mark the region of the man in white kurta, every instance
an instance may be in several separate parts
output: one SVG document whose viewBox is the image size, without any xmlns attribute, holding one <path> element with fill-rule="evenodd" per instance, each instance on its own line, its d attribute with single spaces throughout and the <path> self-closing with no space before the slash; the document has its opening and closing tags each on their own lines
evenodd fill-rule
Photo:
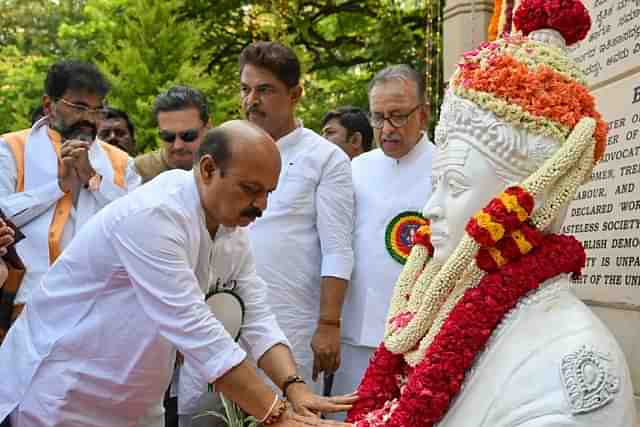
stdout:
<svg viewBox="0 0 640 427">
<path fill-rule="evenodd" d="M 434 149 L 426 134 L 422 132 L 426 123 L 426 114 L 421 110 L 408 114 L 413 109 L 423 104 L 421 77 L 407 66 L 392 66 L 379 72 L 370 85 L 369 93 L 372 125 L 379 148 L 359 156 L 352 161 L 352 167 L 356 206 L 354 237 L 355 266 L 343 308 L 342 351 L 342 364 L 335 376 L 333 394 L 352 393 L 360 383 L 371 356 L 383 337 L 386 316 L 395 284 L 412 244 L 412 236 L 423 220 L 420 213 L 431 192 L 431 166 Z"/>
<path fill-rule="evenodd" d="M 177 346 L 202 377 L 211 382 L 244 360 L 246 354 L 229 336 L 214 318 L 204 300 L 198 283 L 209 283 L 210 274 L 226 275 L 240 281 L 251 281 L 253 285 L 245 296 L 247 311 L 243 336 L 256 360 L 275 343 L 287 343 L 264 302 L 264 290 L 256 279 L 245 231 L 220 227 L 218 237 L 229 250 L 217 259 L 214 244 L 207 231 L 193 172 L 171 171 L 128 197 L 110 205 L 81 231 L 32 295 L 25 312 L 14 325 L 0 351 L 0 420 L 16 409 L 15 425 L 55 425 L 73 421 L 74 425 L 109 426 L 132 425 L 160 401 L 170 381 Z"/>
<path fill-rule="evenodd" d="M 325 140 L 314 132 L 303 127 L 298 127 L 291 133 L 277 141 L 283 165 L 278 187 L 270 197 L 270 205 L 263 215 L 250 228 L 251 241 L 255 252 L 259 274 L 269 285 L 268 301 L 289 341 L 304 378 L 311 379 L 313 367 L 313 354 L 310 344 L 317 325 L 320 307 L 321 277 L 330 276 L 346 279 L 350 277 L 353 259 L 351 251 L 351 240 L 353 197 L 351 187 L 351 176 L 348 158 L 339 148 Z"/>
<path fill-rule="evenodd" d="M 295 117 L 295 108 L 302 94 L 300 83 L 300 64 L 292 49 L 275 42 L 257 42 L 244 49 L 240 56 L 241 79 L 241 100 L 248 119 L 268 132 L 277 143 L 282 164 L 278 187 L 270 196 L 268 210 L 250 227 L 250 237 L 255 253 L 258 274 L 269 284 L 268 301 L 291 345 L 302 376 L 308 382 L 317 378 L 320 373 L 332 374 L 340 363 L 340 318 L 345 289 L 350 278 L 353 265 L 352 237 L 353 227 L 353 188 L 349 158 L 341 149 L 302 125 Z M 314 384 L 316 392 L 321 391 L 319 382 Z"/>
</svg>

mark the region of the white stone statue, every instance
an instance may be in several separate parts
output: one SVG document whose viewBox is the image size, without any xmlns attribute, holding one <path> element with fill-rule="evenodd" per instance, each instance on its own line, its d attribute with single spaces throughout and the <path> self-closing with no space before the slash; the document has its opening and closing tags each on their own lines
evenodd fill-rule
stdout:
<svg viewBox="0 0 640 427">
<path fill-rule="evenodd" d="M 581 72 L 564 52 L 565 38 L 576 40 L 576 28 L 586 35 L 583 6 L 577 0 L 564 0 L 568 20 L 573 28 L 537 28 L 528 24 L 526 16 L 540 18 L 537 0 L 522 0 L 518 28 L 527 29 L 527 36 L 514 34 L 466 53 L 450 83 L 436 131 L 437 152 L 433 167 L 434 191 L 423 212 L 431 224 L 420 229 L 410 257 L 397 282 L 386 326 L 384 342 L 377 351 L 358 390 L 359 399 L 346 420 L 358 426 L 521 427 L 586 426 L 635 427 L 635 410 L 629 369 L 617 341 L 598 318 L 571 293 L 569 275 L 578 275 L 585 262 L 584 248 L 573 237 L 556 234 L 578 186 L 589 179 L 594 165 L 602 157 L 606 140 L 606 126 L 596 108 Z"/>
</svg>

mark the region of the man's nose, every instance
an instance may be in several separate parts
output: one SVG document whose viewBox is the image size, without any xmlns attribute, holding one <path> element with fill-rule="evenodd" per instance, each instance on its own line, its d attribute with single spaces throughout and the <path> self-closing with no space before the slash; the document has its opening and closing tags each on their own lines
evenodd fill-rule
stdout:
<svg viewBox="0 0 640 427">
<path fill-rule="evenodd" d="M 384 119 L 383 124 L 381 129 L 382 133 L 382 134 L 386 135 L 390 134 L 395 133 L 397 129 L 391 124 L 390 120 L 386 119 Z"/>
<path fill-rule="evenodd" d="M 253 107 L 259 104 L 260 100 L 258 93 L 255 89 L 251 89 L 247 95 L 245 99 L 246 106 L 249 107 Z"/>
<path fill-rule="evenodd" d="M 442 191 L 440 191 L 440 185 L 438 185 L 433 192 L 430 197 L 423 209 L 422 213 L 425 218 L 432 220 L 436 220 L 442 218 L 443 214 L 442 203 Z"/>
<path fill-rule="evenodd" d="M 253 205 L 263 211 L 266 210 L 268 203 L 268 196 L 269 195 L 265 194 L 264 195 L 258 196 L 254 202 Z"/>
<path fill-rule="evenodd" d="M 176 135 L 176 138 L 173 144 L 174 151 L 175 150 L 179 150 L 185 148 L 186 144 L 185 143 L 180 136 L 181 135 Z"/>
</svg>

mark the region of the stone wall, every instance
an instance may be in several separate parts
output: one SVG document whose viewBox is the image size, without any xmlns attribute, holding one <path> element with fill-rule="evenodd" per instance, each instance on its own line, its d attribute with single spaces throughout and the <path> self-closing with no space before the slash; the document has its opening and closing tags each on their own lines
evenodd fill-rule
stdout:
<svg viewBox="0 0 640 427">
<path fill-rule="evenodd" d="M 570 49 L 570 53 L 581 66 L 587 75 L 598 105 L 610 127 L 606 156 L 595 170 L 591 181 L 582 187 L 570 207 L 563 231 L 574 235 L 582 241 L 587 249 L 588 263 L 584 277 L 575 286 L 575 291 L 609 327 L 619 340 L 629 363 L 636 392 L 636 402 L 640 403 L 640 0 L 582 0 L 592 16 L 592 29 L 584 41 Z M 489 1 L 448 0 L 444 13 L 444 77 L 449 78 L 463 52 L 475 47 L 487 37 L 487 28 L 494 5 Z"/>
</svg>

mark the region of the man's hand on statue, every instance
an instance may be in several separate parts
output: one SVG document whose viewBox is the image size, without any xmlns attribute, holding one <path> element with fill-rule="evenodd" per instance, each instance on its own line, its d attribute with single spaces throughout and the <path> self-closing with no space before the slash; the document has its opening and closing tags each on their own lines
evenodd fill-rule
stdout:
<svg viewBox="0 0 640 427">
<path fill-rule="evenodd" d="M 76 161 L 73 154 L 74 146 L 67 142 L 63 143 L 60 151 L 61 163 L 58 169 L 58 181 L 60 189 L 65 193 L 70 192 L 79 180 L 75 165 Z"/>
<path fill-rule="evenodd" d="M 88 155 L 91 143 L 79 140 L 72 140 L 65 142 L 65 145 L 70 145 L 71 153 L 74 159 L 74 166 L 79 178 L 81 184 L 86 185 L 91 177 L 95 176 L 95 171 L 91 165 Z"/>
<path fill-rule="evenodd" d="M 311 342 L 311 347 L 314 353 L 314 357 L 312 379 L 316 381 L 320 373 L 332 374 L 336 372 L 339 367 L 341 362 L 340 341 L 340 329 L 338 326 L 319 324 Z"/>
<path fill-rule="evenodd" d="M 311 392 L 304 383 L 294 383 L 289 386 L 287 390 L 287 399 L 291 404 L 294 411 L 298 414 L 306 416 L 316 416 L 320 413 L 330 413 L 348 411 L 357 399 L 357 395 L 354 394 L 337 396 L 325 397 L 317 395 Z"/>
</svg>

